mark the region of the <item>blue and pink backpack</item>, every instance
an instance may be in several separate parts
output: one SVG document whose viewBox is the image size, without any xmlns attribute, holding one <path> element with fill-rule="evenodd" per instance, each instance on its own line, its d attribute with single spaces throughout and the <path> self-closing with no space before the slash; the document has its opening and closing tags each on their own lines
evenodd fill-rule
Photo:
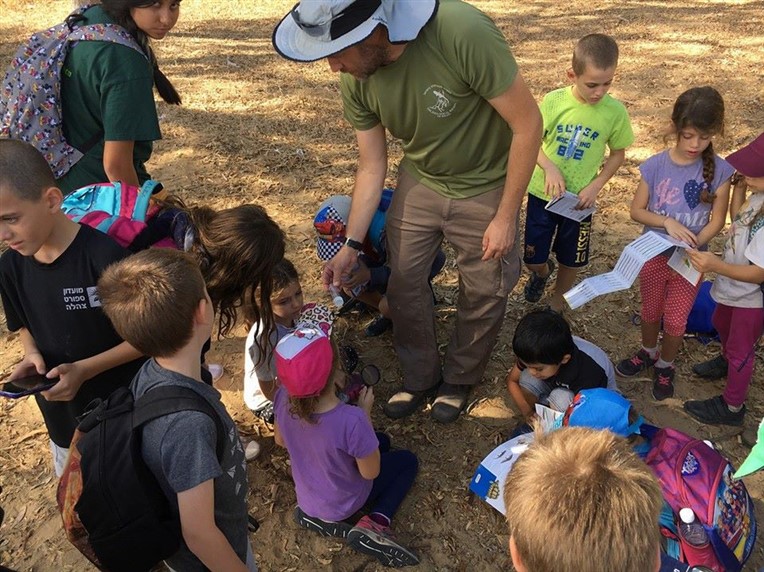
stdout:
<svg viewBox="0 0 764 572">
<path fill-rule="evenodd" d="M 149 246 L 176 247 L 172 239 L 167 237 L 168 233 L 162 232 L 160 236 L 153 236 L 149 228 L 149 220 L 156 216 L 162 208 L 155 199 L 164 191 L 161 183 L 149 179 L 140 188 L 120 182 L 95 184 L 75 190 L 64 198 L 61 208 L 70 219 L 94 228 L 112 237 L 121 245 L 133 251 L 140 250 Z"/>
<path fill-rule="evenodd" d="M 691 437 L 675 429 L 664 428 L 658 430 L 653 439 L 646 460 L 660 481 L 664 498 L 672 513 L 662 517 L 661 531 L 671 544 L 679 544 L 679 554 L 674 556 L 689 564 L 710 566 L 713 570 L 721 572 L 739 572 L 752 553 L 757 533 L 757 527 L 753 502 L 743 482 L 733 478 L 734 470 L 728 461 L 720 453 L 703 441 Z M 678 512 L 685 507 L 691 508 L 708 535 L 716 562 L 692 562 L 692 549 L 677 535 Z"/>
</svg>

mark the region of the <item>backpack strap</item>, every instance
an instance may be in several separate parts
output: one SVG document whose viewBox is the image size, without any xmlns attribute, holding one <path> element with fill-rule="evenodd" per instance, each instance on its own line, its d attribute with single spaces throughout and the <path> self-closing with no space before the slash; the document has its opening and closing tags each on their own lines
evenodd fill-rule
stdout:
<svg viewBox="0 0 764 572">
<path fill-rule="evenodd" d="M 174 413 L 185 411 L 197 411 L 205 414 L 215 422 L 216 428 L 216 451 L 218 460 L 221 461 L 225 448 L 225 443 L 227 432 L 222 420 L 211 404 L 203 397 L 192 389 L 175 386 L 164 386 L 152 389 L 136 400 L 134 408 L 133 427 L 136 429 L 153 420 Z"/>
</svg>

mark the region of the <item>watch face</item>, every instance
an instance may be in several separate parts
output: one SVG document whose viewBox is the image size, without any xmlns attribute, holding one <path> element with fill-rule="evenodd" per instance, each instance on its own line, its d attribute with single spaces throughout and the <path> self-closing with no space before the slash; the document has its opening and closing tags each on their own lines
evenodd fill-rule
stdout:
<svg viewBox="0 0 764 572">
<path fill-rule="evenodd" d="M 710 568 L 703 566 L 694 566 L 689 569 L 689 572 L 712 572 L 714 571 Z"/>
</svg>

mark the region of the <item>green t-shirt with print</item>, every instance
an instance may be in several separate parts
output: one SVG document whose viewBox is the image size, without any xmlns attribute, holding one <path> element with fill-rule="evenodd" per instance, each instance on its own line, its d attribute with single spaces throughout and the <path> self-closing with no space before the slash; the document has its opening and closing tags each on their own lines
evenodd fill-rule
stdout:
<svg viewBox="0 0 764 572">
<path fill-rule="evenodd" d="M 606 148 L 613 150 L 624 149 L 633 143 L 634 137 L 628 114 L 624 105 L 608 94 L 594 105 L 582 103 L 572 94 L 572 87 L 568 86 L 552 91 L 544 97 L 540 106 L 544 127 L 542 149 L 545 154 L 560 170 L 564 177 L 567 191 L 577 194 L 596 177 L 602 164 Z M 528 192 L 541 199 L 549 199 L 544 190 L 545 172 L 537 164 L 529 184 Z"/>
<path fill-rule="evenodd" d="M 151 157 L 153 142 L 161 137 L 153 91 L 153 71 L 148 59 L 141 53 L 129 47 L 105 41 L 81 41 L 72 46 L 62 68 L 61 96 L 63 129 L 65 139 L 76 148 L 82 148 L 99 133 L 104 134 L 58 183 L 64 192 L 70 192 L 80 187 L 95 183 L 108 181 L 103 165 L 104 141 L 134 141 L 133 163 L 141 183 L 150 178 L 144 164 Z M 85 12 L 86 20 L 83 24 L 108 23 L 112 22 L 100 6 L 94 6 Z"/>
<path fill-rule="evenodd" d="M 356 130 L 367 130 L 381 123 L 392 135 L 402 141 L 404 156 L 401 167 L 423 184 L 448 198 L 464 198 L 478 195 L 503 184 L 506 176 L 507 159 L 512 136 L 509 126 L 487 101 L 505 92 L 515 80 L 517 66 L 505 39 L 490 18 L 469 4 L 456 0 L 442 0 L 436 15 L 406 47 L 401 57 L 393 63 L 378 70 L 366 80 L 360 81 L 347 74 L 340 75 L 345 117 Z"/>
</svg>

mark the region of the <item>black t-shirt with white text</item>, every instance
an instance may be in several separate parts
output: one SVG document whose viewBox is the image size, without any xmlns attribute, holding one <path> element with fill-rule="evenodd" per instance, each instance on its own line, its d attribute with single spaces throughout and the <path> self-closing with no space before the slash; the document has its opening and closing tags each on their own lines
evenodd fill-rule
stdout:
<svg viewBox="0 0 764 572">
<path fill-rule="evenodd" d="M 97 281 L 106 267 L 130 255 L 129 251 L 123 248 L 107 235 L 82 224 L 72 244 L 51 264 L 39 263 L 31 256 L 24 256 L 12 250 L 6 251 L 0 258 L 0 293 L 9 331 L 15 331 L 26 327 L 34 340 L 49 370 L 62 363 L 69 363 L 96 355 L 123 342 L 102 310 L 96 290 Z M 68 447 L 77 424 L 77 416 L 81 415 L 88 403 L 96 398 L 105 398 L 117 388 L 128 385 L 146 358 L 141 358 L 102 373 L 84 383 L 73 400 L 66 402 L 50 402 L 38 395 L 36 399 L 44 418 L 51 439 L 60 447 Z"/>
</svg>

